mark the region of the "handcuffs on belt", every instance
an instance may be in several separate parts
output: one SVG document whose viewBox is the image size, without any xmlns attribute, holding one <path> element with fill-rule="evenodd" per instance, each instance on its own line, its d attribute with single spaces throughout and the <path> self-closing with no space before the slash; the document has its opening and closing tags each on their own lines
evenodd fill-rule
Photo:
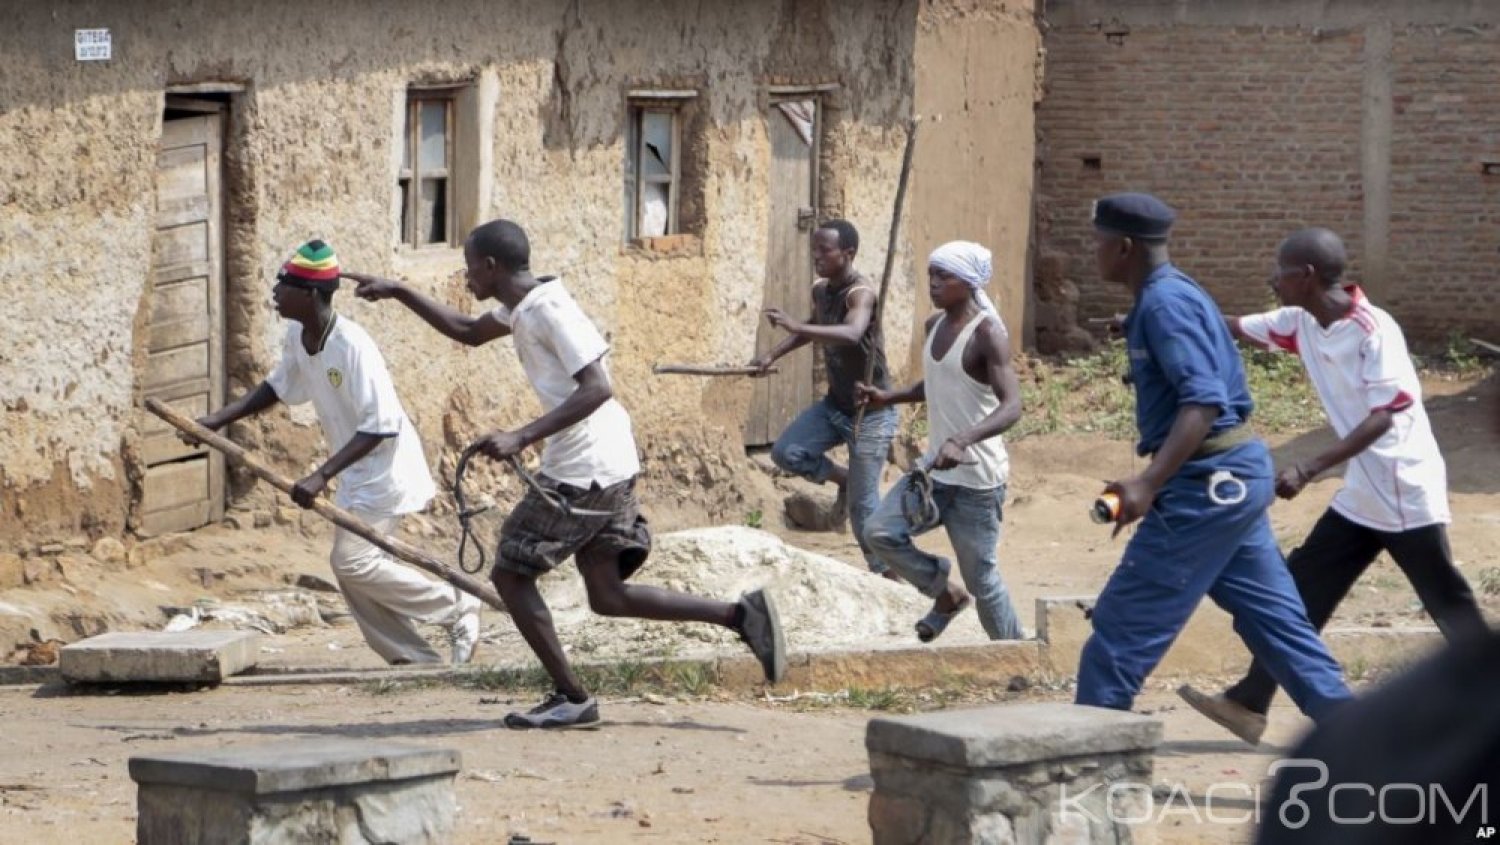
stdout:
<svg viewBox="0 0 1500 845">
<path fill-rule="evenodd" d="M 1211 474 L 1207 480 L 1207 493 L 1210 501 L 1218 505 L 1234 505 L 1244 501 L 1248 493 L 1247 487 L 1244 481 L 1236 477 L 1228 470 L 1220 469 Z M 1221 487 L 1226 487 L 1231 491 L 1224 495 L 1219 492 Z"/>
<path fill-rule="evenodd" d="M 469 460 L 475 453 L 475 446 L 470 446 L 461 455 L 455 470 L 452 490 L 461 531 L 461 537 L 457 555 L 460 568 L 470 574 L 481 572 L 487 563 L 483 545 L 474 540 L 474 547 L 478 556 L 477 564 L 471 569 L 466 562 L 468 544 L 473 538 L 471 523 L 473 517 L 492 508 L 493 504 L 483 504 L 472 508 L 468 507 L 463 490 L 463 480 Z M 574 507 L 559 491 L 546 488 L 528 471 L 516 456 L 509 456 L 505 460 L 520 479 L 549 506 L 569 516 L 598 517 L 614 516 L 613 512 Z"/>
</svg>

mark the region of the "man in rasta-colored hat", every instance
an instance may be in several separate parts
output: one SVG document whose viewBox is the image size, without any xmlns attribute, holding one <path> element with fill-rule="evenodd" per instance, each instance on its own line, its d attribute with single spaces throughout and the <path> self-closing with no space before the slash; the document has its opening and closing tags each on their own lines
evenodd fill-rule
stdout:
<svg viewBox="0 0 1500 845">
<path fill-rule="evenodd" d="M 340 479 L 334 502 L 386 535 L 393 532 L 402 515 L 421 510 L 436 492 L 416 431 L 398 399 L 384 359 L 370 336 L 356 323 L 335 313 L 330 302 L 339 285 L 340 266 L 331 245 L 315 239 L 301 245 L 277 274 L 273 297 L 277 314 L 293 322 L 286 333 L 279 365 L 257 388 L 197 422 L 213 431 L 282 402 L 291 405 L 312 401 L 328 444 L 339 448 L 318 469 L 296 483 L 291 495 L 296 504 L 307 509 L 335 476 Z M 440 662 L 441 658 L 416 628 L 418 622 L 442 625 L 448 632 L 454 663 L 468 663 L 478 639 L 480 601 L 407 567 L 357 534 L 338 528 L 330 561 L 351 613 L 371 647 L 391 664 Z"/>
</svg>

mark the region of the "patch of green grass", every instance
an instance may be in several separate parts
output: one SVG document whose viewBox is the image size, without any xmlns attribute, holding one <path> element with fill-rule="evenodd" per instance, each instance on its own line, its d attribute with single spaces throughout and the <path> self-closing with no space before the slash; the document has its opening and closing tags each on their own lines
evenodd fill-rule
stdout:
<svg viewBox="0 0 1500 845">
<path fill-rule="evenodd" d="M 699 662 L 680 662 L 664 664 L 662 675 L 663 686 L 669 691 L 684 693 L 693 696 L 702 696 L 707 694 L 717 682 L 717 674 L 711 665 Z"/>
<path fill-rule="evenodd" d="M 759 529 L 763 527 L 763 522 L 764 516 L 761 509 L 757 508 L 748 512 L 745 517 L 744 524 L 748 527 L 755 529 Z"/>
<path fill-rule="evenodd" d="M 649 681 L 650 673 L 650 666 L 644 662 L 625 660 L 608 666 L 613 682 L 625 689 L 634 689 Z"/>
<path fill-rule="evenodd" d="M 1363 655 L 1356 655 L 1353 660 L 1349 661 L 1344 664 L 1344 668 L 1346 675 L 1350 680 L 1359 681 L 1365 680 L 1370 671 L 1370 667 L 1367 661 Z"/>
<path fill-rule="evenodd" d="M 713 664 L 691 661 L 683 661 L 658 664 L 627 660 L 613 663 L 574 666 L 574 670 L 584 687 L 596 694 L 610 696 L 633 695 L 649 692 L 695 696 L 703 696 L 709 693 L 719 681 Z M 454 682 L 458 687 L 484 691 L 539 692 L 551 690 L 551 680 L 540 667 L 521 668 L 487 668 L 459 675 Z"/>
<path fill-rule="evenodd" d="M 549 676 L 539 667 L 509 668 L 488 667 L 457 676 L 455 684 L 461 688 L 485 691 L 518 690 L 532 690 L 541 691 L 550 690 L 552 686 Z"/>
<path fill-rule="evenodd" d="M 850 687 L 847 691 L 846 703 L 852 707 L 869 710 L 908 712 L 912 707 L 911 695 L 907 691 L 893 687 L 866 688 L 862 687 Z"/>
<path fill-rule="evenodd" d="M 1124 341 L 1115 341 L 1090 354 L 1065 360 L 1027 359 L 1022 383 L 1023 417 L 1009 435 L 1016 439 L 1039 434 L 1062 433 L 1096 433 L 1115 438 L 1129 438 L 1134 432 L 1134 395 L 1120 377 L 1129 370 Z"/>
<path fill-rule="evenodd" d="M 1135 436 L 1135 398 L 1133 389 L 1121 379 L 1129 369 L 1125 343 L 1117 339 L 1090 354 L 1066 359 L 1027 358 L 1023 363 L 1022 393 L 1024 409 L 1022 419 L 1009 435 L 1013 439 L 1051 433 L 1096 434 L 1115 439 L 1129 439 Z M 1242 357 L 1250 390 L 1256 406 L 1252 421 L 1262 433 L 1298 432 L 1323 425 L 1322 410 L 1297 356 L 1243 349 Z"/>
<path fill-rule="evenodd" d="M 1460 379 L 1477 379 L 1488 375 L 1492 367 L 1490 360 L 1481 355 L 1477 347 L 1460 331 L 1452 330 L 1448 335 L 1442 348 L 1433 353 L 1412 356 L 1419 368 L 1431 374 Z"/>
<path fill-rule="evenodd" d="M 1265 433 L 1297 432 L 1319 427 L 1325 422 L 1321 405 L 1297 355 L 1251 350 L 1242 352 L 1249 389 L 1256 406 L 1251 419 L 1257 430 Z"/>
<path fill-rule="evenodd" d="M 406 679 L 383 679 L 362 684 L 358 687 L 368 694 L 374 696 L 386 696 L 416 691 L 436 687 L 442 683 L 441 679 L 431 678 L 410 678 Z"/>
</svg>

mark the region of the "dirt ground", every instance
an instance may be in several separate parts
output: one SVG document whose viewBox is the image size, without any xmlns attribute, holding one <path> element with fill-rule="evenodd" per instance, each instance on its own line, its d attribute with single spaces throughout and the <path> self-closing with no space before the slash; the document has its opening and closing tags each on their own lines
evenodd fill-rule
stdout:
<svg viewBox="0 0 1500 845">
<path fill-rule="evenodd" d="M 57 695 L 49 688 L 0 688 L 0 718 L 7 727 L 7 753 L 0 756 L 0 840 L 40 845 L 133 842 L 136 792 L 125 770 L 131 755 L 314 738 L 378 738 L 462 750 L 463 769 L 456 782 L 459 811 L 456 843 L 502 842 L 513 833 L 555 843 L 670 842 L 766 842 L 805 845 L 868 842 L 866 808 L 872 787 L 862 739 L 870 712 L 741 701 L 604 701 L 605 725 L 598 730 L 554 733 L 513 732 L 497 727 L 510 702 L 451 687 L 384 694 L 344 687 L 223 687 L 207 692 L 145 695 Z M 1273 758 L 1273 750 L 1251 751 L 1173 703 L 1176 698 L 1158 689 L 1139 702 L 1165 719 L 1167 743 L 1158 751 L 1154 782 L 1199 796 L 1210 783 L 1233 781 L 1254 788 Z M 1189 814 L 1171 814 L 1159 831 L 1160 843 L 1244 842 L 1247 825 L 1195 824 Z M 1279 712 L 1272 742 L 1288 742 L 1301 725 L 1296 716 Z M 1218 808 L 1220 817 L 1243 815 L 1247 807 Z"/>
<path fill-rule="evenodd" d="M 495 728 L 510 702 L 507 697 L 448 687 L 377 693 L 366 687 L 219 688 L 176 694 L 61 695 L 51 687 L 0 688 L 0 718 L 7 727 L 0 763 L 0 841 L 131 842 L 134 792 L 123 763 L 132 753 L 308 736 L 379 736 L 463 748 L 461 842 L 493 841 L 508 831 L 557 842 L 642 840 L 813 843 L 868 841 L 864 812 L 870 787 L 862 742 L 868 710 L 741 697 L 607 701 L 605 728 L 556 736 L 517 734 Z M 327 576 L 328 530 L 293 511 L 274 511 L 262 527 L 218 527 L 154 542 L 133 560 L 101 565 L 82 553 L 59 556 L 56 571 L 30 586 L 0 591 L 0 635 L 35 626 L 40 637 L 71 641 L 103 629 L 155 629 L 194 607 L 235 611 L 207 625 L 262 627 L 266 666 L 356 668 L 378 666 L 335 594 L 296 586 L 298 575 Z M 1085 436 L 1030 437 L 1011 445 L 1013 473 L 1000 554 L 1003 574 L 1029 627 L 1036 596 L 1097 593 L 1124 544 L 1087 520 L 1086 508 L 1102 482 L 1140 465 L 1125 442 Z M 1493 440 L 1500 382 L 1429 383 L 1429 408 L 1449 465 L 1454 553 L 1493 618 L 1500 616 L 1500 453 Z M 1177 707 L 1170 679 L 1156 678 L 1139 703 L 1166 721 L 1166 743 L 1157 757 L 1157 782 L 1199 789 L 1220 778 L 1256 784 L 1274 752 L 1251 753 L 1199 718 Z M 845 593 L 875 596 L 890 613 L 912 612 L 878 632 L 879 644 L 908 643 L 919 598 L 862 571 L 852 536 L 791 531 L 775 518 L 780 497 L 799 483 L 761 479 L 759 504 L 763 526 L 794 546 L 845 562 Z M 1334 622 L 1400 627 L 1428 621 L 1399 570 L 1383 559 L 1356 587 Z M 1279 536 L 1288 549 L 1308 530 L 1340 483 L 1327 478 L 1271 512 Z M 512 665 L 530 663 L 501 614 L 487 611 L 479 662 Z M 1199 824 L 1178 814 L 1157 831 L 1164 842 L 1244 841 L 1246 826 Z M 578 615 L 575 644 L 599 636 L 628 653 L 641 632 Z M 1273 440 L 1280 461 L 1311 453 L 1332 437 L 1325 429 Z M 452 560 L 444 519 L 415 520 L 407 533 Z M 681 642 L 654 640 L 641 648 L 657 655 L 736 646 L 698 636 Z M 1273 715 L 1272 742 L 1287 743 L 1303 725 L 1295 712 L 1282 705 Z M 690 515 L 646 501 L 659 531 L 691 527 Z M 983 636 L 970 613 L 944 635 L 947 643 L 976 642 Z M 790 631 L 793 649 L 816 649 L 823 643 Z M 923 545 L 946 553 L 947 540 L 937 531 Z M 1025 694 L 1068 700 L 1066 687 Z"/>
</svg>

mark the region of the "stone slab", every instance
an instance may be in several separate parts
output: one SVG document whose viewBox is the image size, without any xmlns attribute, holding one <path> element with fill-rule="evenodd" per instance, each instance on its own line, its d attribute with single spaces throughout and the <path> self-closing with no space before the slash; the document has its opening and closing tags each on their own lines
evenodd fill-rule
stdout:
<svg viewBox="0 0 1500 845">
<path fill-rule="evenodd" d="M 83 683 L 134 682 L 218 682 L 255 665 L 259 658 L 259 638 L 255 633 L 240 631 L 186 631 L 182 632 L 113 632 L 89 638 L 62 648 L 59 655 L 59 670 L 64 680 Z"/>
<path fill-rule="evenodd" d="M 452 749 L 439 749 L 368 740 L 326 739 L 282 742 L 246 747 L 229 747 L 130 757 L 128 765 L 131 778 L 140 785 L 172 785 L 219 791 L 261 795 L 455 774 L 460 768 L 460 753 Z"/>
<path fill-rule="evenodd" d="M 1162 737 L 1161 721 L 1129 712 L 1059 703 L 1026 703 L 872 719 L 867 727 L 866 748 L 873 752 L 967 768 L 1009 766 L 1070 757 L 1154 749 Z"/>
</svg>

